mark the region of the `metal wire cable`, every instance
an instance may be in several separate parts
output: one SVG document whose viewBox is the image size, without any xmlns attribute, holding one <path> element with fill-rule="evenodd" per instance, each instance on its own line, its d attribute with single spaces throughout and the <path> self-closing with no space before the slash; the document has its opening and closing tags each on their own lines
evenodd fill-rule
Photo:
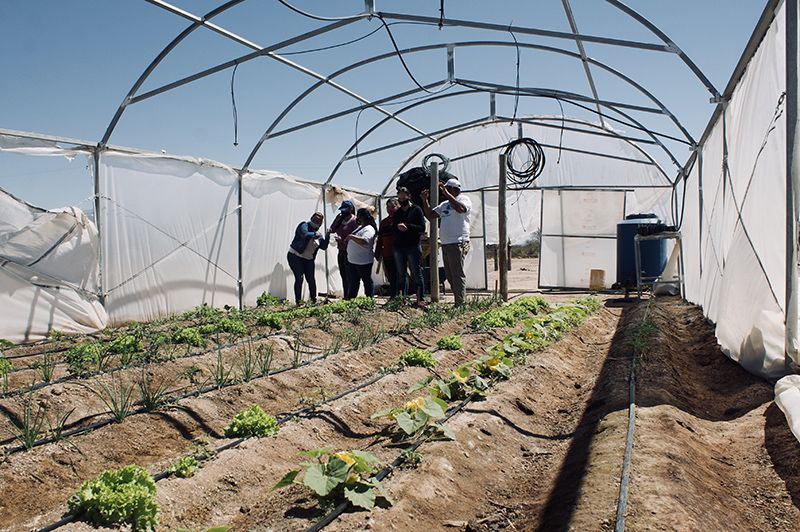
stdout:
<svg viewBox="0 0 800 532">
<path fill-rule="evenodd" d="M 233 124 L 234 128 L 234 140 L 233 145 L 238 147 L 238 116 L 235 98 L 234 85 L 236 72 L 238 68 L 239 64 L 237 61 L 232 71 L 231 81 L 230 85 L 230 89 L 232 102 Z"/>
<path fill-rule="evenodd" d="M 505 154 L 507 160 L 508 180 L 520 188 L 531 188 L 534 182 L 541 174 L 545 166 L 546 159 L 541 145 L 533 139 L 528 137 L 512 140 L 506 147 Z M 524 149 L 523 157 L 524 163 L 523 167 L 518 168 L 514 166 L 515 155 L 519 153 L 518 149 Z"/>
</svg>

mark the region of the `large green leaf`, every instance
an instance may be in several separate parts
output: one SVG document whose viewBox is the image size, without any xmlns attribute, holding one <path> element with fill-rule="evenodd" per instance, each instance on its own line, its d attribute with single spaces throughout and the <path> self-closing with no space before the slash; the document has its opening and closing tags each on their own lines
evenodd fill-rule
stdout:
<svg viewBox="0 0 800 532">
<path fill-rule="evenodd" d="M 351 502 L 354 506 L 370 510 L 375 506 L 376 494 L 373 488 L 367 485 L 362 484 L 358 484 L 351 488 L 345 488 L 344 491 L 345 498 Z"/>
<path fill-rule="evenodd" d="M 440 419 L 444 417 L 447 405 L 444 401 L 438 398 L 428 397 L 425 400 L 421 410 L 433 419 Z"/>
<path fill-rule="evenodd" d="M 397 415 L 395 419 L 398 425 L 407 435 L 411 436 L 415 434 L 426 424 L 428 416 L 427 414 L 423 414 L 424 418 L 421 419 L 417 412 L 413 415 L 404 411 Z"/>
<path fill-rule="evenodd" d="M 289 472 L 277 483 L 272 487 L 271 491 L 273 491 L 287 486 L 292 484 L 297 476 L 300 472 L 300 470 L 294 470 Z"/>
<path fill-rule="evenodd" d="M 391 408 L 387 408 L 374 413 L 371 417 L 371 419 L 374 419 L 391 416 L 395 409 Z"/>
<path fill-rule="evenodd" d="M 333 448 L 318 448 L 320 449 L 315 449 L 307 451 L 303 451 L 299 453 L 300 456 L 312 458 L 317 459 L 320 457 L 333 451 Z"/>
<path fill-rule="evenodd" d="M 323 497 L 328 495 L 333 489 L 341 483 L 344 479 L 326 474 L 326 467 L 321 464 L 315 464 L 308 468 L 304 477 L 303 484 L 311 488 L 314 492 Z M 339 462 L 343 464 L 340 460 Z"/>
<path fill-rule="evenodd" d="M 427 376 L 414 384 L 408 388 L 407 393 L 413 393 L 425 387 L 432 381 L 433 377 L 431 376 Z"/>
</svg>

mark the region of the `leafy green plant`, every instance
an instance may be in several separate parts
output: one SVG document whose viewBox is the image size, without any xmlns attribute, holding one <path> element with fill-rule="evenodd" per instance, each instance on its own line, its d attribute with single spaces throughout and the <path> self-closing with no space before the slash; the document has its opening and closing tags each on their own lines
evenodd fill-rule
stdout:
<svg viewBox="0 0 800 532">
<path fill-rule="evenodd" d="M 106 345 L 106 351 L 110 354 L 115 354 L 120 355 L 120 363 L 127 366 L 133 359 L 134 355 L 144 349 L 144 344 L 140 336 L 131 334 L 124 334 L 114 339 Z"/>
<path fill-rule="evenodd" d="M 11 420 L 11 430 L 12 434 L 26 449 L 30 450 L 43 432 L 44 426 L 47 420 L 47 403 L 38 404 L 34 401 L 33 392 L 30 391 L 23 402 L 20 414 L 17 421 Z"/>
<path fill-rule="evenodd" d="M 266 414 L 260 406 L 255 405 L 238 413 L 224 430 L 225 437 L 257 437 L 259 438 L 272 436 L 278 433 L 279 427 L 277 421 L 273 416 Z"/>
<path fill-rule="evenodd" d="M 130 525 L 134 531 L 154 531 L 158 523 L 157 519 L 158 507 L 155 501 L 156 486 L 150 474 L 144 469 L 134 464 L 115 470 L 107 470 L 94 479 L 83 483 L 79 489 L 68 500 L 69 512 L 85 519 L 92 524 L 99 526 Z"/>
<path fill-rule="evenodd" d="M 440 338 L 437 342 L 437 346 L 439 349 L 450 350 L 459 350 L 463 348 L 463 343 L 461 337 L 458 335 L 451 335 Z"/>
<path fill-rule="evenodd" d="M 41 358 L 30 365 L 30 368 L 38 371 L 41 377 L 43 382 L 48 383 L 52 381 L 58 360 L 57 355 L 48 351 L 43 354 Z M 0 368 L 0 374 L 2 371 Z M 0 365 L 2 365 L 1 361 Z"/>
<path fill-rule="evenodd" d="M 180 478 L 188 478 L 194 475 L 199 466 L 198 461 L 192 456 L 184 456 L 178 460 L 178 461 L 167 468 L 166 473 L 169 476 L 174 476 Z"/>
<path fill-rule="evenodd" d="M 341 501 L 348 500 L 353 506 L 369 510 L 373 509 L 377 502 L 389 505 L 393 503 L 379 482 L 372 477 L 377 471 L 378 460 L 373 454 L 358 450 L 335 452 L 328 448 L 299 453 L 304 457 L 314 461 L 300 463 L 306 469 L 301 483 L 296 480 L 302 469 L 293 470 L 286 474 L 272 489 L 277 490 L 295 483 L 305 485 L 315 493 L 322 507 L 331 506 Z"/>
<path fill-rule="evenodd" d="M 415 450 L 410 449 L 406 449 L 401 452 L 401 457 L 403 461 L 402 467 L 411 468 L 417 468 L 422 463 L 423 459 L 423 455 L 419 452 Z"/>
<path fill-rule="evenodd" d="M 473 363 L 474 370 L 482 377 L 487 378 L 501 378 L 506 379 L 510 378 L 511 370 L 513 366 L 513 362 L 509 357 L 496 353 L 492 353 L 482 356 Z"/>
<path fill-rule="evenodd" d="M 13 370 L 13 366 L 9 360 L 4 356 L 0 354 L 0 375 L 2 378 L 2 388 L 4 392 L 8 390 L 9 385 L 8 378 L 9 373 Z"/>
<path fill-rule="evenodd" d="M 436 360 L 430 352 L 426 350 L 414 347 L 412 347 L 400 355 L 398 362 L 399 366 L 404 367 L 408 367 L 412 366 L 430 368 L 434 367 L 436 364 Z"/>
<path fill-rule="evenodd" d="M 251 345 L 253 344 L 247 344 L 238 350 L 238 361 L 240 370 L 240 374 L 239 376 L 242 382 L 248 382 L 256 376 L 258 370 L 257 365 L 257 356 Z"/>
<path fill-rule="evenodd" d="M 208 305 L 207 303 L 204 303 L 187 311 L 180 315 L 180 320 L 187 321 L 204 322 L 213 321 L 222 318 L 224 315 L 223 311 Z"/>
<path fill-rule="evenodd" d="M 68 365 L 68 373 L 75 377 L 86 377 L 97 371 L 102 371 L 106 365 L 107 353 L 104 346 L 98 342 L 80 344 L 66 351 L 64 355 L 64 360 Z"/>
<path fill-rule="evenodd" d="M 431 395 L 435 396 L 447 401 L 461 400 L 471 396 L 477 398 L 484 398 L 491 383 L 470 369 L 470 365 L 462 365 L 451 372 L 447 378 L 434 379 L 431 375 L 419 381 L 410 387 L 408 392 L 413 393 L 426 387 Z"/>
<path fill-rule="evenodd" d="M 371 419 L 390 418 L 396 423 L 389 429 L 389 433 L 393 433 L 394 438 L 402 441 L 415 440 L 425 435 L 439 436 L 448 439 L 454 439 L 452 433 L 445 427 L 435 422 L 444 418 L 447 407 L 446 402 L 435 396 L 421 396 L 407 402 L 403 407 L 385 409 L 372 414 Z"/>
<path fill-rule="evenodd" d="M 0 339 L 0 349 L 6 349 L 14 347 L 14 343 L 6 339 Z"/>
<path fill-rule="evenodd" d="M 172 342 L 178 344 L 186 344 L 191 346 L 200 347 L 205 346 L 205 341 L 198 330 L 194 328 L 181 328 L 173 333 L 172 338 Z"/>
<path fill-rule="evenodd" d="M 262 314 L 258 316 L 256 323 L 261 326 L 267 326 L 276 329 L 280 329 L 284 328 L 285 324 L 284 319 L 277 313 L 271 312 L 267 312 Z"/>
<path fill-rule="evenodd" d="M 198 377 L 202 376 L 202 370 L 194 365 L 192 365 L 185 368 L 180 372 L 177 375 L 178 378 L 184 378 L 188 380 L 192 384 L 197 384 L 198 380 Z"/>
<path fill-rule="evenodd" d="M 56 329 L 51 329 L 48 333 L 48 339 L 54 342 L 58 342 L 67 339 L 68 335 L 64 332 L 60 330 Z"/>
<path fill-rule="evenodd" d="M 264 291 L 257 299 L 257 307 L 267 307 L 282 305 L 285 301 Z"/>
</svg>

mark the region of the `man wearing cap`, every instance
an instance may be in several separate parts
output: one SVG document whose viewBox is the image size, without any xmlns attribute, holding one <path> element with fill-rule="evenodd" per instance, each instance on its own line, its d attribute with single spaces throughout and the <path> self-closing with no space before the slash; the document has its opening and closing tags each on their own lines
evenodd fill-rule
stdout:
<svg viewBox="0 0 800 532">
<path fill-rule="evenodd" d="M 442 247 L 442 254 L 446 277 L 454 294 L 456 306 L 464 305 L 466 295 L 466 276 L 464 270 L 464 260 L 470 248 L 470 233 L 469 214 L 471 210 L 471 202 L 468 196 L 461 194 L 461 183 L 455 178 L 451 178 L 445 184 L 439 183 L 440 196 L 445 200 L 432 209 L 429 203 L 429 190 L 423 190 L 421 194 L 423 211 L 426 217 L 432 222 L 440 218 L 440 230 L 439 234 Z"/>
<path fill-rule="evenodd" d="M 338 251 L 337 258 L 338 267 L 342 281 L 343 292 L 345 295 L 349 294 L 348 285 L 349 276 L 347 274 L 347 237 L 357 228 L 358 224 L 355 214 L 355 208 L 352 200 L 345 200 L 341 204 L 337 215 L 331 224 L 329 231 L 335 233 Z"/>
<path fill-rule="evenodd" d="M 408 294 L 408 286 L 406 282 L 406 270 L 410 269 L 412 280 L 416 286 L 417 306 L 423 305 L 423 292 L 424 288 L 422 272 L 420 263 L 421 253 L 420 238 L 425 229 L 425 219 L 421 208 L 411 202 L 411 196 L 407 187 L 398 187 L 397 192 L 399 207 L 395 211 L 392 222 L 395 264 L 397 269 L 397 277 L 398 289 Z"/>
</svg>

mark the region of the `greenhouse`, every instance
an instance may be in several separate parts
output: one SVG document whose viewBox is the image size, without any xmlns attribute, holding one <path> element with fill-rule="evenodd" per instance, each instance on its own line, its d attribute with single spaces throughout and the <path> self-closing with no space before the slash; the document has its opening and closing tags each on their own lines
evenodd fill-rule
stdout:
<svg viewBox="0 0 800 532">
<path fill-rule="evenodd" d="M 800 345 L 798 91 L 798 1 L 769 0 L 737 6 L 723 43 L 737 55 L 726 65 L 705 41 L 690 54 L 660 23 L 683 36 L 724 22 L 718 9 L 702 4 L 685 26 L 665 6 L 647 7 L 628 0 L 514 2 L 500 10 L 476 3 L 370 0 L 338 3 L 144 0 L 125 6 L 8 7 L 10 56 L 41 58 L 8 77 L 7 121 L 0 116 L 0 408 L 3 412 L 0 530 L 86 530 L 98 526 L 164 530 L 410 530 L 790 529 L 800 527 Z M 412 213 L 425 217 L 414 244 L 404 248 Z M 89 60 L 73 45 L 105 42 Z M 463 223 L 457 241 L 450 240 L 449 211 Z M 57 117 L 70 118 L 75 131 L 51 130 Z M 358 243 L 366 233 L 369 263 L 361 264 Z M 422 262 L 394 263 L 412 247 Z M 339 238 L 350 209 L 354 227 Z"/>
</svg>

